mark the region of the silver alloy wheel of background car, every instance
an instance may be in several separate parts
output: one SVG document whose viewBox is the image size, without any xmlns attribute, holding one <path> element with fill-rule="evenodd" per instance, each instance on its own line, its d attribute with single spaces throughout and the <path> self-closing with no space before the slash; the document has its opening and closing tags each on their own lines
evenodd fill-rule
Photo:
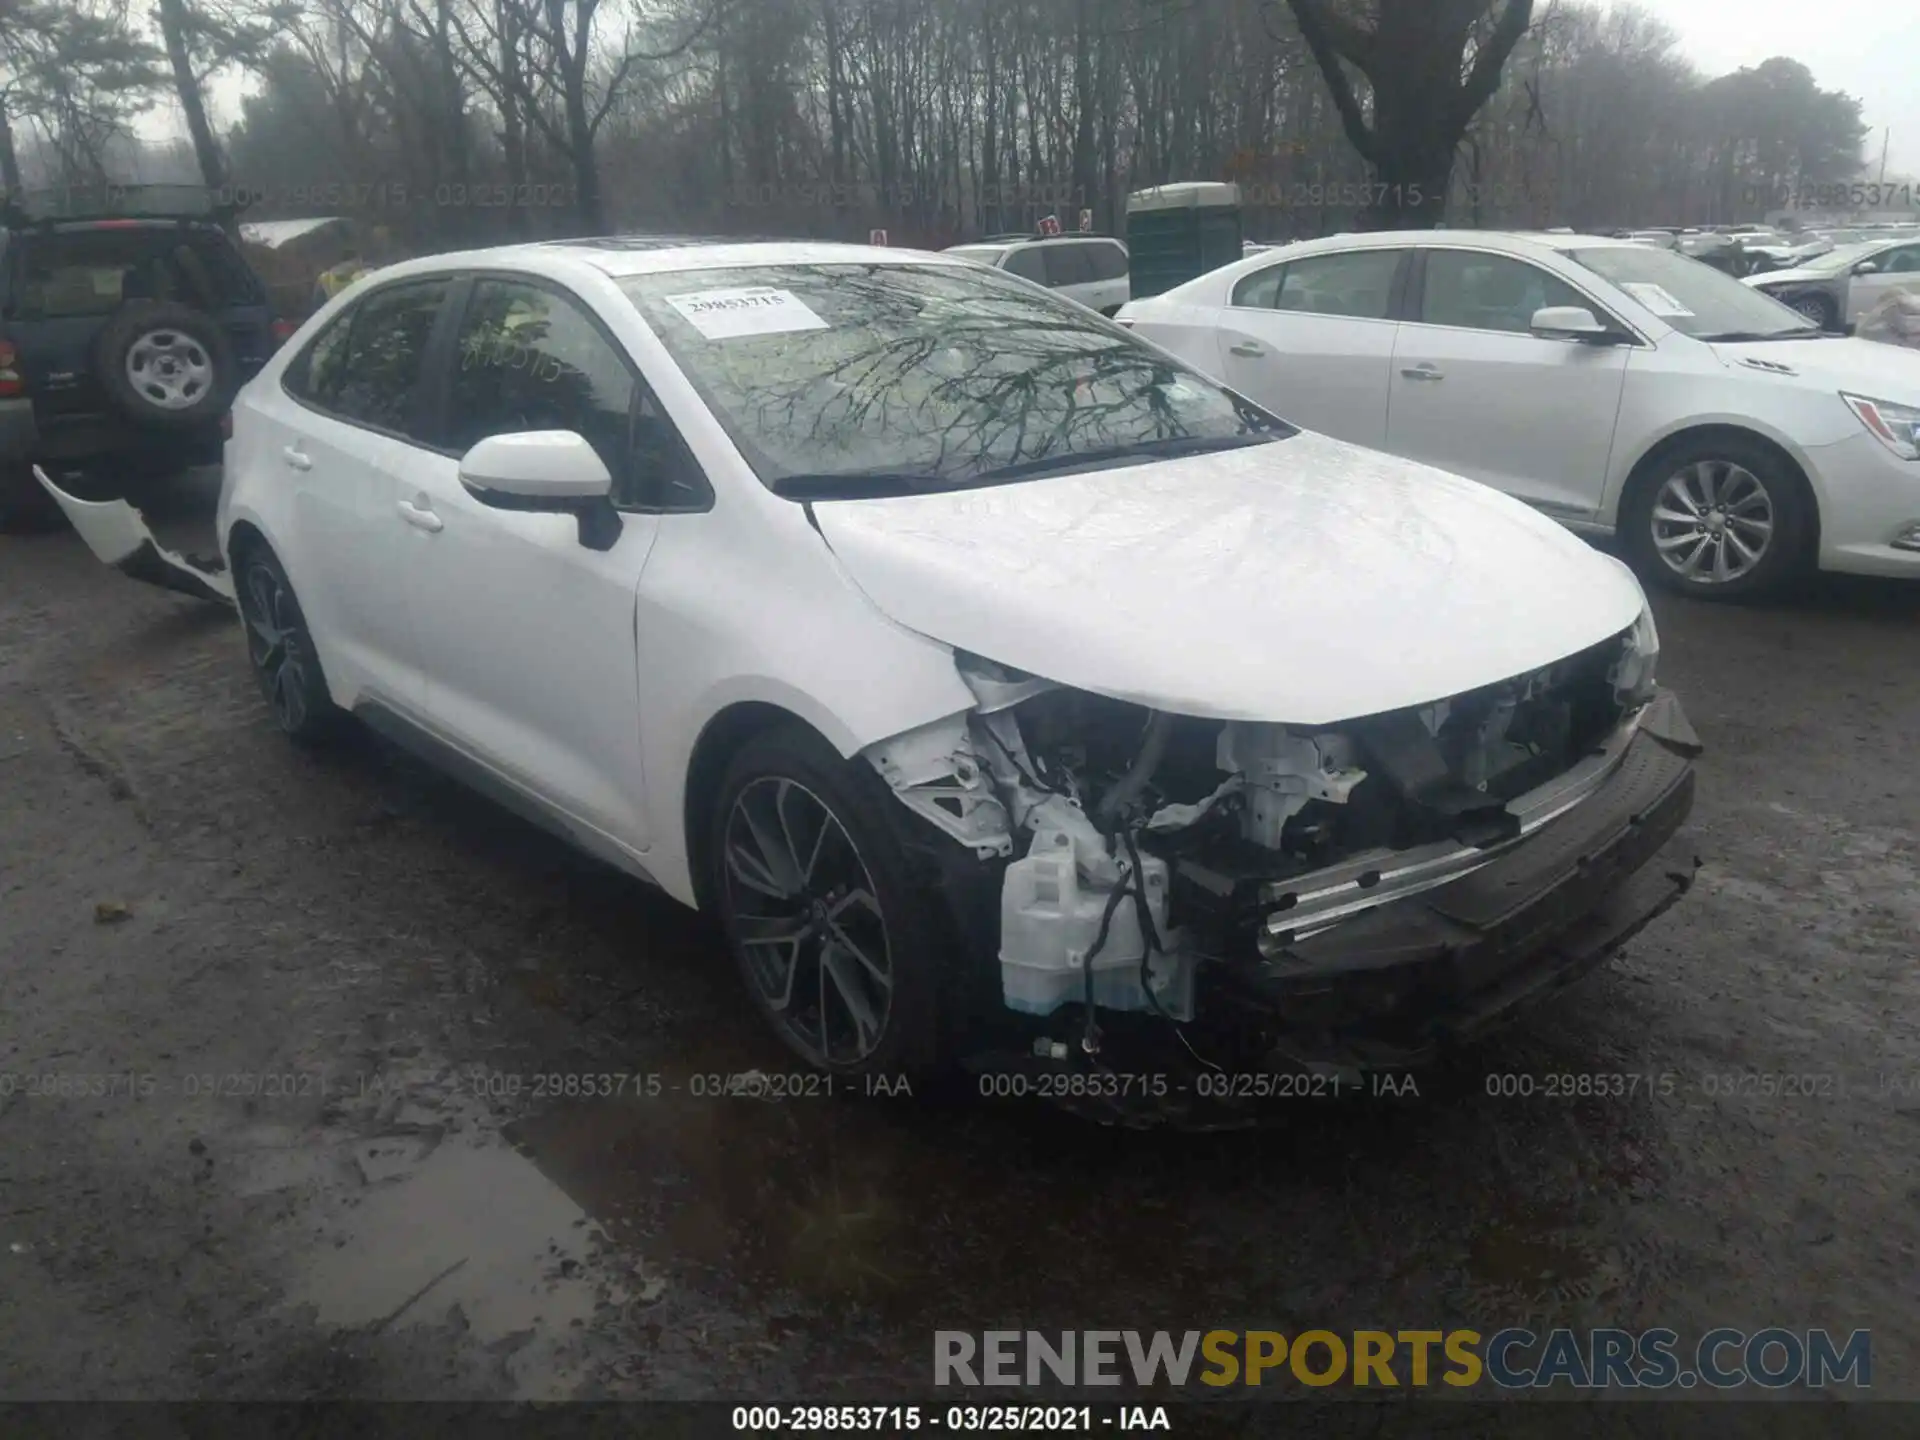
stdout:
<svg viewBox="0 0 1920 1440">
<path fill-rule="evenodd" d="M 1699 585 L 1725 584 L 1748 576 L 1761 564 L 1774 541 L 1775 515 L 1772 497 L 1763 482 L 1746 468 L 1732 461 L 1701 460 L 1685 466 L 1666 481 L 1656 496 L 1651 512 L 1652 542 L 1663 563 L 1686 582 Z"/>
<path fill-rule="evenodd" d="M 1820 295 L 1802 295 L 1788 302 L 1790 308 L 1809 320 L 1824 327 L 1832 323 L 1834 316 L 1832 304 Z"/>
<path fill-rule="evenodd" d="M 727 916 L 751 982 L 775 1019 L 805 1051 L 830 1067 L 856 1064 L 874 1052 L 887 1031 L 894 981 L 887 931 L 871 875 L 842 823 L 819 797 L 797 781 L 778 775 L 755 778 L 736 796 L 723 834 Z"/>
<path fill-rule="evenodd" d="M 310 649 L 294 600 L 274 568 L 256 559 L 248 568 L 238 596 L 246 627 L 249 657 L 280 727 L 290 734 L 298 732 L 308 719 L 308 669 Z"/>
<path fill-rule="evenodd" d="M 144 399 L 160 410 L 174 411 L 189 409 L 203 400 L 215 377 L 211 355 L 200 341 L 178 329 L 164 326 L 139 335 L 127 350 L 124 369 L 129 383 Z"/>
</svg>

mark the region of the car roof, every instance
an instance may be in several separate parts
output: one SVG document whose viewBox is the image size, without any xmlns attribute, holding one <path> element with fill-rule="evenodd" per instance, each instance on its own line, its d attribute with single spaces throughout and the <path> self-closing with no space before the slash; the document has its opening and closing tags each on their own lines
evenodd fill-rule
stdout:
<svg viewBox="0 0 1920 1440">
<path fill-rule="evenodd" d="M 543 262 L 588 266 L 616 279 L 651 273 L 774 265 L 839 264 L 932 265 L 950 261 L 941 253 L 852 243 L 785 240 L 757 241 L 677 236 L 618 236 L 535 242 L 440 254 L 404 262 L 383 270 L 383 276 L 393 277 L 496 266 L 540 269 Z"/>
<path fill-rule="evenodd" d="M 1271 258 L 1283 255 L 1301 255 L 1361 248 L 1401 248 L 1410 244 L 1427 247 L 1463 246 L 1524 256 L 1538 256 L 1545 252 L 1565 252 L 1573 249 L 1644 248 L 1632 240 L 1586 234 L 1460 229 L 1351 232 L 1290 244 L 1261 253 Z"/>
</svg>

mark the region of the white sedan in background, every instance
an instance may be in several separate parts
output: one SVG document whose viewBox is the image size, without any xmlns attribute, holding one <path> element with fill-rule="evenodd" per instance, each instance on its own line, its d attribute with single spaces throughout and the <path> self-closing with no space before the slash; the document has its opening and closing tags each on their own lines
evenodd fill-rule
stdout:
<svg viewBox="0 0 1920 1440">
<path fill-rule="evenodd" d="M 1436 231 L 1344 235 L 1264 252 L 1122 309 L 1119 321 L 1270 409 L 1314 430 L 1454 471 L 1512 494 L 1578 531 L 1618 534 L 1643 572 L 1689 594 L 1753 596 L 1808 568 L 1920 579 L 1920 354 L 1824 332 L 1784 305 L 1697 261 L 1641 244 L 1589 236 Z"/>
</svg>

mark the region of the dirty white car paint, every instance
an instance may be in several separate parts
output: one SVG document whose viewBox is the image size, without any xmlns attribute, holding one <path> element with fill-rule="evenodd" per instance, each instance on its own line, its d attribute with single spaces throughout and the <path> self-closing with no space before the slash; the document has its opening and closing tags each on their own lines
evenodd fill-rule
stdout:
<svg viewBox="0 0 1920 1440">
<path fill-rule="evenodd" d="M 1633 575 L 1514 500 L 1442 473 L 1294 429 L 1086 310 L 987 271 L 919 253 L 824 245 L 687 246 L 619 241 L 506 248 L 409 262 L 358 283 L 312 318 L 237 399 L 217 523 L 232 576 L 204 576 L 213 596 L 237 596 L 255 669 L 283 727 L 304 738 L 336 709 L 356 714 L 681 901 L 717 909 L 754 998 L 799 1055 L 833 1069 L 919 1068 L 945 1052 L 941 955 L 962 944 L 997 948 L 1008 1009 L 1040 1018 L 1080 1005 L 1092 1056 L 1098 1010 L 1192 1018 L 1200 943 L 1178 927 L 1185 862 L 1164 845 L 1189 830 L 1222 825 L 1290 877 L 1314 931 L 1521 853 L 1533 833 L 1609 789 L 1645 735 L 1690 755 L 1685 719 L 1652 682 L 1659 641 Z M 1382 779 L 1430 832 L 1422 848 L 1380 853 L 1330 838 L 1370 769 L 1442 765 L 1445 819 L 1401 779 Z M 127 507 L 87 505 L 50 489 L 110 564 L 153 542 Z M 1577 690 L 1593 713 L 1579 742 L 1523 722 Z M 1685 760 L 1668 760 L 1672 824 L 1692 795 Z M 1636 928 L 1684 888 L 1685 879 L 1625 917 Z M 1294 929 L 1273 924 L 1261 947 L 1284 953 Z"/>
<path fill-rule="evenodd" d="M 1547 519 L 1461 478 L 1308 433 L 1284 444 L 1023 485 L 928 496 L 825 503 L 816 507 L 820 529 L 856 584 L 899 623 L 958 647 L 1057 681 L 1177 714 L 1312 725 L 1402 708 L 1543 666 L 1632 626 L 1645 603 L 1635 578 Z"/>
</svg>

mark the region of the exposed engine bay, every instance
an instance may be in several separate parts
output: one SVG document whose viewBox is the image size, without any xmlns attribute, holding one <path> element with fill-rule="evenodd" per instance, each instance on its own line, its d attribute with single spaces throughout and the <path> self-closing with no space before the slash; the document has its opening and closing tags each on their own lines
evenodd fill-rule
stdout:
<svg viewBox="0 0 1920 1440">
<path fill-rule="evenodd" d="M 1004 861 L 999 930 L 1000 992 L 1008 1010 L 1044 1018 L 1067 1006 L 1193 1018 L 1197 971 L 1210 964 L 1286 966 L 1290 946 L 1366 911 L 1472 873 L 1593 792 L 1616 764 L 1652 689 L 1658 639 L 1647 618 L 1630 631 L 1545 668 L 1421 707 L 1315 728 L 1177 716 L 1068 688 L 961 655 L 960 672 L 980 700 L 973 713 L 886 742 L 867 753 L 904 803 L 987 860 Z"/>
</svg>

